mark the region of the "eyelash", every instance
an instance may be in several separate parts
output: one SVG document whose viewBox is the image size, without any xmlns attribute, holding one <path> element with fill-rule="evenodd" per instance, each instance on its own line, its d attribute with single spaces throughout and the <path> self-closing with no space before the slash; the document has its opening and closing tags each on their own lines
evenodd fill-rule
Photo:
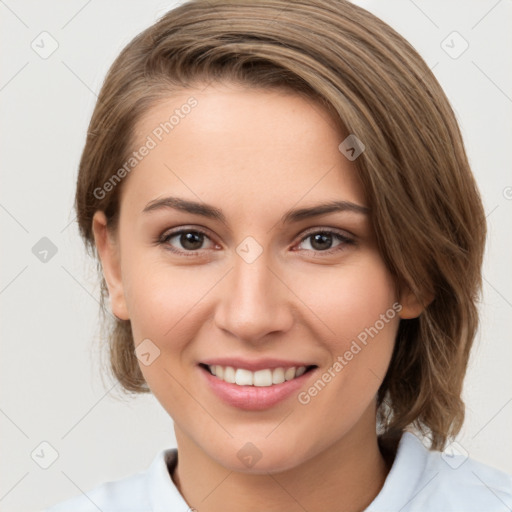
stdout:
<svg viewBox="0 0 512 512">
<path fill-rule="evenodd" d="M 324 234 L 331 235 L 336 238 L 341 242 L 338 246 L 322 251 L 316 250 L 306 250 L 316 254 L 329 255 L 346 249 L 345 245 L 354 245 L 355 241 L 337 231 L 330 229 L 315 228 L 315 230 L 310 230 L 300 239 L 299 244 L 316 234 Z M 176 254 L 187 257 L 194 257 L 200 255 L 201 250 L 191 251 L 183 251 L 175 248 L 168 244 L 169 240 L 184 233 L 196 233 L 201 234 L 208 238 L 210 238 L 206 232 L 198 228 L 189 228 L 185 229 L 181 228 L 181 229 L 161 235 L 155 241 L 157 245 L 166 245 L 166 249 Z"/>
</svg>

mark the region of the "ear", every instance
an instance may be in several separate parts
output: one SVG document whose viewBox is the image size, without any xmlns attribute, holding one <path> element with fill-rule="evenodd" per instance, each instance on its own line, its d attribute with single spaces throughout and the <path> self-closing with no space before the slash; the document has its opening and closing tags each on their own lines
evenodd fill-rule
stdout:
<svg viewBox="0 0 512 512">
<path fill-rule="evenodd" d="M 106 217 L 103 211 L 97 210 L 94 215 L 92 222 L 92 230 L 94 235 L 95 243 L 101 263 L 105 280 L 108 288 L 111 306 L 113 314 L 120 319 L 125 320 L 129 320 L 129 316 L 124 294 L 124 290 L 121 275 L 121 270 L 118 245 L 111 235 L 107 228 L 107 222 Z"/>
<path fill-rule="evenodd" d="M 402 307 L 399 314 L 400 318 L 405 319 L 410 319 L 415 318 L 421 315 L 424 310 L 432 301 L 434 296 L 430 294 L 426 301 L 426 303 L 422 303 L 408 287 L 404 286 L 402 291 L 400 294 L 400 303 Z"/>
</svg>

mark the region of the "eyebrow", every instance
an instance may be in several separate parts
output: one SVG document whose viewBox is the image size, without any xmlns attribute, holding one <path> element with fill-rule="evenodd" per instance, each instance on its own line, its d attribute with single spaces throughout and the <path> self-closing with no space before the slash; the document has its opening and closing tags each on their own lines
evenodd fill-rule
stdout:
<svg viewBox="0 0 512 512">
<path fill-rule="evenodd" d="M 221 210 L 213 206 L 208 204 L 180 198 L 176 197 L 166 197 L 150 201 L 145 207 L 141 213 L 145 213 L 163 209 L 173 209 L 193 214 L 199 215 L 219 221 L 227 225 L 227 219 Z M 365 215 L 369 214 L 370 208 L 348 201 L 343 200 L 339 201 L 332 201 L 305 208 L 287 210 L 280 220 L 284 224 L 297 222 L 308 218 L 336 212 L 343 212 L 347 211 Z"/>
</svg>

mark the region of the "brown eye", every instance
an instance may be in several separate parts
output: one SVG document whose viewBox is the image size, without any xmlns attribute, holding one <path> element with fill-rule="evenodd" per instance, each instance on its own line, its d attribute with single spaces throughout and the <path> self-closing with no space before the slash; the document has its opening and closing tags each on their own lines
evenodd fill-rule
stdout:
<svg viewBox="0 0 512 512">
<path fill-rule="evenodd" d="M 192 256 L 198 254 L 198 252 L 205 248 L 204 245 L 206 239 L 211 242 L 211 249 L 214 245 L 206 233 L 196 229 L 181 229 L 163 235 L 159 240 L 159 244 L 161 244 L 173 252 L 188 256 Z"/>
<path fill-rule="evenodd" d="M 184 249 L 191 250 L 195 250 L 200 249 L 202 244 L 204 240 L 204 236 L 202 233 L 192 232 L 183 232 L 177 236 L 179 236 L 179 242 Z"/>
<path fill-rule="evenodd" d="M 333 243 L 333 238 L 332 234 L 326 233 L 319 233 L 309 236 L 310 240 L 311 239 L 310 243 L 314 250 L 323 250 L 330 249 Z"/>
<path fill-rule="evenodd" d="M 329 230 L 323 230 L 319 231 L 311 232 L 301 239 L 301 244 L 309 240 L 309 247 L 306 247 L 305 250 L 319 252 L 332 253 L 345 248 L 347 244 L 354 244 L 353 240 L 338 232 Z M 338 243 L 335 243 L 337 239 Z"/>
</svg>

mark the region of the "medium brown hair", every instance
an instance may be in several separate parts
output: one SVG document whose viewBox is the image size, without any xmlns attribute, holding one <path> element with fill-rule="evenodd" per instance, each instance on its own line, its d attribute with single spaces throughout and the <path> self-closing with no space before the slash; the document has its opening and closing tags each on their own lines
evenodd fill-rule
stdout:
<svg viewBox="0 0 512 512">
<path fill-rule="evenodd" d="M 382 433 L 392 437 L 410 425 L 431 438 L 431 449 L 440 449 L 461 430 L 464 418 L 464 404 L 460 396 L 469 356 L 478 325 L 477 302 L 481 288 L 481 269 L 486 231 L 484 211 L 454 112 L 430 68 L 407 41 L 379 18 L 346 0 L 247 0 L 241 1 L 191 0 L 172 10 L 133 39 L 121 52 L 108 72 L 93 113 L 79 167 L 75 204 L 81 236 L 97 261 L 101 284 L 101 304 L 107 333 L 111 371 L 126 392 L 149 392 L 135 356 L 130 320 L 110 320 L 105 313 L 108 290 L 102 274 L 92 232 L 92 218 L 97 209 L 105 212 L 111 230 L 116 231 L 122 182 L 107 194 L 95 194 L 116 172 L 134 149 L 135 124 L 146 111 L 173 91 L 200 83 L 227 81 L 263 89 L 278 88 L 303 95 L 324 105 L 347 134 L 355 134 L 366 147 L 355 163 L 364 186 L 381 255 L 399 286 L 407 286 L 427 307 L 418 318 L 400 321 L 392 361 L 377 394 L 378 422 Z"/>
</svg>

